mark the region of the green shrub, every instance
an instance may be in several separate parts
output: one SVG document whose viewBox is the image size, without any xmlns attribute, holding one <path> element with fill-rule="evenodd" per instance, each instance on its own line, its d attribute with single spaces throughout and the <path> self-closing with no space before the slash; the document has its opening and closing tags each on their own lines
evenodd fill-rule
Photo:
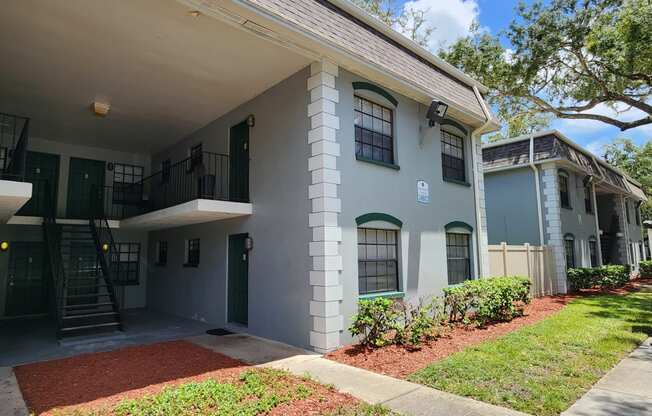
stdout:
<svg viewBox="0 0 652 416">
<path fill-rule="evenodd" d="M 415 305 L 403 301 L 399 301 L 395 304 L 399 311 L 399 316 L 396 333 L 394 339 L 395 344 L 418 346 L 425 341 L 434 339 L 439 335 L 441 324 L 443 320 L 443 305 L 440 298 L 434 297 L 429 301 L 421 300 Z"/>
<path fill-rule="evenodd" d="M 646 260 L 644 261 L 639 262 L 640 268 L 641 277 L 646 278 L 651 278 L 652 276 L 652 260 Z"/>
<path fill-rule="evenodd" d="M 516 277 L 500 277 L 467 281 L 457 286 L 444 289 L 445 302 L 450 322 L 462 321 L 467 322 L 471 319 L 471 313 L 473 310 L 473 317 L 478 324 L 482 325 L 494 321 L 507 321 L 522 314 L 524 305 L 530 302 L 529 292 L 531 283 L 528 278 L 514 276 Z"/>
<path fill-rule="evenodd" d="M 596 288 L 604 289 L 621 287 L 630 281 L 630 267 L 625 265 L 604 265 L 604 266 L 593 268 L 572 268 L 567 270 L 567 278 L 573 290 Z"/>
<path fill-rule="evenodd" d="M 353 321 L 349 328 L 350 333 L 354 336 L 361 336 L 361 344 L 373 347 L 379 347 L 384 346 L 391 342 L 390 333 L 398 330 L 398 324 L 399 312 L 393 300 L 380 297 L 368 300 L 359 300 L 359 306 L 358 313 L 353 317 Z"/>
</svg>

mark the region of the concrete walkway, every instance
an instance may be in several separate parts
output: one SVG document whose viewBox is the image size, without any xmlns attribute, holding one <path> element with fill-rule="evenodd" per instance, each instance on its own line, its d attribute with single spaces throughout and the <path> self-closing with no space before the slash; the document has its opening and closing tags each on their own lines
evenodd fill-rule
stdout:
<svg viewBox="0 0 652 416">
<path fill-rule="evenodd" d="M 214 351 L 242 360 L 250 364 L 286 370 L 298 376 L 309 376 L 322 383 L 332 385 L 338 390 L 347 393 L 370 404 L 381 404 L 404 415 L 425 416 L 516 416 L 525 414 L 508 409 L 491 405 L 440 391 L 413 383 L 342 364 L 323 358 L 319 355 L 282 344 L 246 335 L 239 334 L 220 337 L 212 336 L 200 336 L 187 339 Z"/>
<path fill-rule="evenodd" d="M 0 416 L 26 416 L 30 414 L 25 404 L 12 368 L 10 367 L 0 367 Z"/>
<path fill-rule="evenodd" d="M 608 416 L 623 415 L 634 416 L 652 416 L 652 338 L 648 338 L 644 343 L 616 366 L 597 383 L 579 400 L 565 412 L 562 416 Z"/>
</svg>

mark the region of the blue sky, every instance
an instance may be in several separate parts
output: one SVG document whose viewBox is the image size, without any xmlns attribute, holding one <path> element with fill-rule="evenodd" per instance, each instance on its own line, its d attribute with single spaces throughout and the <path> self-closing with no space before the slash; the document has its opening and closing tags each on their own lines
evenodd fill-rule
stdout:
<svg viewBox="0 0 652 416">
<path fill-rule="evenodd" d="M 411 0 L 406 3 L 421 9 L 429 10 L 426 16 L 435 30 L 430 47 L 436 51 L 439 45 L 447 44 L 468 33 L 468 25 L 474 20 L 478 20 L 483 28 L 495 34 L 507 28 L 510 22 L 515 16 L 514 10 L 519 0 Z M 597 121 L 581 120 L 555 120 L 552 125 L 573 140 L 598 155 L 602 155 L 601 147 L 618 137 L 627 137 L 640 144 L 646 141 L 652 140 L 652 125 L 645 126 L 623 132 L 616 128 Z M 630 110 L 619 116 L 624 119 L 637 119 L 642 112 Z M 595 113 L 616 116 L 610 108 L 603 106 L 595 109 Z"/>
</svg>

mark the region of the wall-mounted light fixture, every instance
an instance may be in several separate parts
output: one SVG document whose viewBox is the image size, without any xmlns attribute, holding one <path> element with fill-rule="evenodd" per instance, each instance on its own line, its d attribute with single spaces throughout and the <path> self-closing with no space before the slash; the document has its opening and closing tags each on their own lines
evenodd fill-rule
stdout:
<svg viewBox="0 0 652 416">
<path fill-rule="evenodd" d="M 107 243 L 103 243 L 101 249 L 102 247 L 102 251 L 106 253 L 107 252 L 109 251 L 109 245 Z"/>
<path fill-rule="evenodd" d="M 197 10 L 193 10 L 188 12 L 189 16 L 196 18 L 200 17 L 201 16 L 201 12 Z"/>
<path fill-rule="evenodd" d="M 253 248 L 253 239 L 250 237 L 246 237 L 245 242 L 245 248 L 247 251 L 251 251 Z"/>
<path fill-rule="evenodd" d="M 247 116 L 246 122 L 249 127 L 254 127 L 255 125 L 255 117 L 253 114 L 249 114 L 251 115 Z"/>
<path fill-rule="evenodd" d="M 439 101 L 433 100 L 430 105 L 427 112 L 426 117 L 429 121 L 429 126 L 433 127 L 436 121 L 438 121 L 444 118 L 448 109 L 448 105 L 443 102 Z"/>
<path fill-rule="evenodd" d="M 5 252 L 9 249 L 9 242 L 7 241 L 3 241 L 1 242 L 0 243 L 0 251 Z"/>
</svg>

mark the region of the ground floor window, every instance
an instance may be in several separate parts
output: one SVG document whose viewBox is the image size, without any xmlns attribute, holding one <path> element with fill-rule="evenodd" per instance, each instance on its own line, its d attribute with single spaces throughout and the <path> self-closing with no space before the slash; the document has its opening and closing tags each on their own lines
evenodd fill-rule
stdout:
<svg viewBox="0 0 652 416">
<path fill-rule="evenodd" d="M 186 261 L 185 266 L 195 267 L 199 265 L 200 259 L 200 239 L 191 239 L 187 241 L 187 246 Z"/>
<path fill-rule="evenodd" d="M 398 230 L 367 228 L 358 228 L 358 268 L 359 292 L 361 295 L 375 293 L 399 291 L 398 272 Z"/>
<path fill-rule="evenodd" d="M 461 283 L 467 280 L 471 279 L 470 248 L 470 234 L 447 232 L 446 235 L 446 243 L 448 274 L 448 284 L 452 285 Z"/>
<path fill-rule="evenodd" d="M 574 238 L 572 235 L 571 235 L 566 235 L 564 239 L 565 254 L 566 260 L 566 268 L 574 268 L 576 263 L 575 262 Z"/>
<path fill-rule="evenodd" d="M 591 267 L 597 267 L 598 263 L 597 254 L 597 242 L 595 238 L 590 238 L 589 241 L 589 245 L 590 263 Z"/>
<path fill-rule="evenodd" d="M 140 247 L 140 243 L 126 243 L 122 242 L 120 243 L 116 243 L 117 252 L 114 258 L 116 266 L 117 281 L 123 285 L 138 284 L 139 280 Z"/>
</svg>

